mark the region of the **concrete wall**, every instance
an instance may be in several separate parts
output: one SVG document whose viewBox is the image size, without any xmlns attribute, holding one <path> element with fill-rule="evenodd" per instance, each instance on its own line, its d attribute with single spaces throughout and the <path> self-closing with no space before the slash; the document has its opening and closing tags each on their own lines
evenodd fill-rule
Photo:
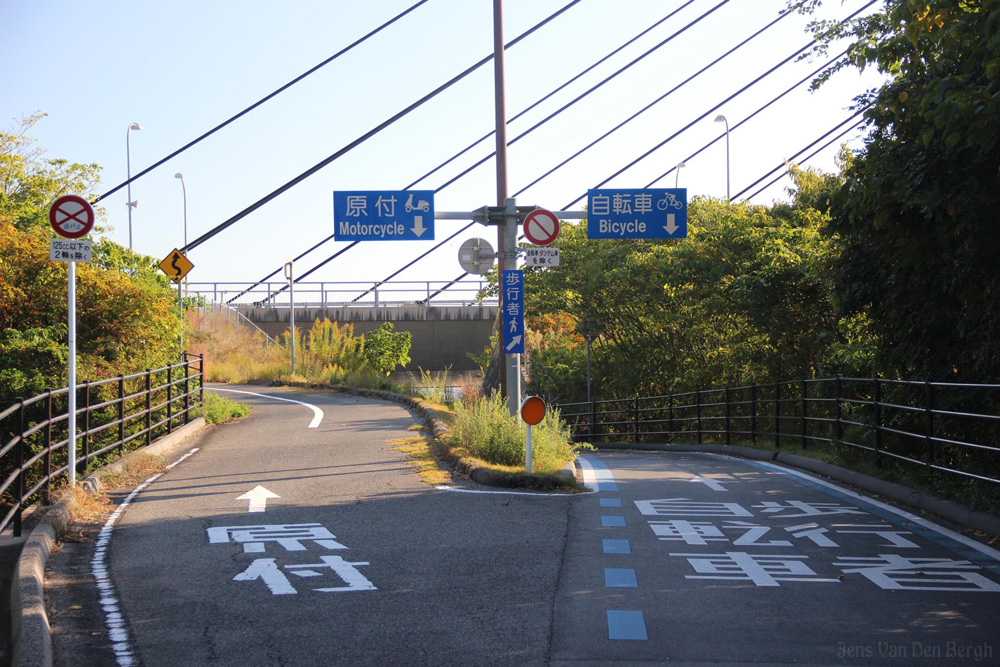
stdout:
<svg viewBox="0 0 1000 667">
<path fill-rule="evenodd" d="M 296 308 L 296 329 L 308 330 L 315 320 L 327 318 L 340 324 L 353 324 L 356 336 L 377 329 L 384 321 L 392 322 L 396 331 L 407 331 L 412 333 L 411 362 L 405 370 L 442 370 L 450 365 L 453 371 L 478 370 L 477 365 L 468 357 L 468 353 L 479 353 L 488 345 L 498 309 L 494 306 L 450 307 L 428 307 L 415 305 L 394 307 L 330 308 Z M 289 308 L 259 308 L 241 307 L 240 311 L 273 338 L 289 330 Z"/>
</svg>

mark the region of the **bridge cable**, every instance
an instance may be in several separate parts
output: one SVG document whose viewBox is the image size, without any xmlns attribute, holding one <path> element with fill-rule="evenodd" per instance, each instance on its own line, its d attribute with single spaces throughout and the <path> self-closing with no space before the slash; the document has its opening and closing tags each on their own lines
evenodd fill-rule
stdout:
<svg viewBox="0 0 1000 667">
<path fill-rule="evenodd" d="M 792 92 L 803 84 L 811 80 L 818 74 L 836 63 L 848 53 L 847 48 L 845 50 L 807 75 L 743 119 L 730 127 L 730 132 L 734 131 Z M 685 163 L 693 159 L 712 146 L 726 137 L 724 132 L 717 137 L 700 148 L 681 161 Z M 649 189 L 660 180 L 670 175 L 677 169 L 676 165 L 643 186 Z"/>
<path fill-rule="evenodd" d="M 355 41 L 328 58 L 287 83 L 212 129 L 123 182 L 96 198 L 91 203 L 97 203 L 170 160 L 276 96 L 320 69 L 397 21 L 427 2 L 429 0 L 419 0 L 415 4 Z"/>
<path fill-rule="evenodd" d="M 846 49 L 845 51 L 831 59 L 767 102 L 730 128 L 731 132 L 744 124 L 771 106 L 803 84 L 811 80 L 818 74 L 848 54 Z M 686 162 L 692 159 L 725 137 L 725 133 L 707 143 L 684 160 Z M 438 295 L 449 287 L 470 274 L 466 273 L 454 280 L 447 286 L 430 295 L 429 300 Z M 646 189 L 652 186 L 658 181 L 673 172 L 677 168 L 675 166 L 646 185 Z M 425 253 L 419 259 L 429 253 Z M 522 235 L 519 240 L 523 239 Z"/>
<path fill-rule="evenodd" d="M 510 123 L 525 114 L 629 45 L 697 0 L 689 0 L 679 7 L 585 69 L 550 92 L 511 118 Z M 554 113 L 508 143 L 510 145 L 588 95 L 673 39 L 729 1 L 724 1 L 623 67 Z M 425 178 L 433 174 L 494 134 L 495 129 L 402 189 L 406 190 L 416 185 Z M 496 155 L 494 151 L 454 178 L 434 190 L 439 192 Z M 342 254 L 343 248 L 294 281 L 298 282 Z M 426 252 L 375 285 L 372 289 L 391 279 L 430 253 Z M 277 269 L 234 298 L 241 296 L 277 273 Z M 471 228 L 475 223 L 470 223 L 456 232 L 458 234 Z M 434 246 L 432 251 L 455 237 L 455 233 L 449 239 Z M 368 293 L 368 291 L 358 296 L 355 301 Z M 360 242 L 354 241 L 348 248 L 352 247 Z"/>
<path fill-rule="evenodd" d="M 798 151 L 789 159 L 772 169 L 766 174 L 737 193 L 737 197 L 751 189 L 778 171 L 786 167 L 786 171 L 757 191 L 747 199 L 759 194 L 786 176 L 788 164 L 793 161 L 795 157 L 805 152 L 848 123 L 852 124 L 828 142 L 802 160 L 804 162 L 814 156 L 822 150 L 835 142 L 864 123 L 864 119 L 852 123 L 859 116 L 864 113 L 864 109 L 858 111 L 812 142 Z"/>
<path fill-rule="evenodd" d="M 565 165 L 565 163 L 581 154 L 583 151 L 587 150 L 604 138 L 621 127 L 635 119 L 638 115 L 642 113 L 654 104 L 660 101 L 683 85 L 702 73 L 710 67 L 729 55 L 734 51 L 744 45 L 750 40 L 756 37 L 774 25 L 780 20 L 790 14 L 790 11 L 781 13 L 779 17 L 751 36 L 739 44 L 712 63 L 672 90 L 632 116 L 621 124 L 594 142 L 593 142 L 570 158 L 565 162 L 553 169 L 520 190 L 515 193 L 515 196 L 521 194 L 529 187 L 536 184 L 546 177 L 552 174 L 560 167 Z M 846 54 L 846 49 L 845 51 L 795 84 L 784 92 L 780 94 L 746 118 L 739 124 L 741 124 L 747 121 L 789 93 L 795 88 L 804 83 L 813 77 L 818 73 Z M 807 45 L 797 51 L 793 55 L 786 59 L 757 79 L 749 84 L 745 87 L 726 100 L 724 100 L 722 104 L 745 91 L 746 89 L 755 84 L 778 68 L 784 65 L 792 58 L 805 49 L 815 44 L 816 40 L 813 40 Z M 424 258 L 435 250 L 443 246 L 447 241 L 436 244 L 433 248 L 432 248 L 411 261 L 376 285 L 380 285 L 399 274 L 403 271 L 411 267 L 417 262 Z M 876 0 L 873 0 L 843 20 L 849 20 L 862 11 L 874 4 Z M 684 131 L 688 129 L 698 121 L 696 120 L 662 143 L 668 142 Z M 718 139 L 711 142 L 694 154 L 696 155 L 706 149 L 711 145 L 715 143 Z M 459 230 L 459 233 L 467 230 L 477 223 L 471 223 Z M 703 118 L 708 115 L 714 110 L 718 108 L 718 105 L 704 114 L 701 118 Z M 355 302 L 369 292 L 365 292 L 355 299 L 354 300 Z M 440 293 L 441 289 L 432 296 L 433 297 Z M 451 181 L 445 184 L 442 188 L 451 183 Z M 522 240 L 524 236 L 520 236 L 518 240 Z M 468 172 L 467 171 L 459 175 L 461 176 Z M 524 135 L 519 135 L 514 141 L 518 138 Z M 640 160 L 647 156 L 641 156 Z M 671 169 L 669 173 L 670 173 L 674 170 Z M 564 211 L 567 207 L 563 207 Z M 481 162 L 474 166 L 474 167 L 481 163 Z"/>
<path fill-rule="evenodd" d="M 492 53 L 426 95 L 306 171 L 185 246 L 181 250 L 185 253 L 203 243 L 323 168 L 404 116 L 417 108 L 492 60 Z M 580 2 L 582 0 L 571 0 L 570 2 L 524 32 L 506 44 L 504 50 L 510 48 Z M 303 279 L 321 266 L 360 242 L 354 242 L 330 258 L 301 276 L 296 281 Z M 276 271 L 269 275 L 275 275 Z"/>
<path fill-rule="evenodd" d="M 817 74 L 841 58 L 848 52 L 845 49 L 845 51 L 818 68 L 808 75 L 800 80 L 759 108 L 736 125 L 735 124 L 731 130 L 743 124 L 791 92 L 796 88 L 811 79 Z M 803 50 L 811 45 L 815 42 L 812 42 L 801 49 L 800 49 L 777 65 L 768 72 L 749 84 L 722 103 L 723 104 L 746 90 L 746 89 L 760 81 L 760 80 L 774 71 L 779 67 L 785 64 Z M 405 265 L 399 270 L 394 273 L 378 284 L 380 285 L 410 267 L 418 261 L 422 259 L 435 250 L 443 246 L 447 241 L 439 243 L 429 250 L 423 253 L 415 259 Z M 704 146 L 690 157 L 693 157 L 705 150 L 719 140 L 719 137 Z M 688 129 L 695 123 L 693 122 L 667 140 L 668 141 L 687 129 Z M 471 223 L 459 230 L 459 233 L 472 227 L 475 223 Z M 703 118 L 708 115 L 722 104 L 718 105 L 701 116 Z M 545 176 L 551 175 L 554 170 L 550 170 Z M 526 188 L 522 188 L 517 194 L 521 194 Z M 431 298 L 440 293 L 439 289 Z M 537 179 L 533 184 L 538 184 L 536 183 L 542 179 Z M 670 173 L 674 170 L 672 169 L 666 173 Z M 635 116 L 634 116 L 628 120 L 633 120 Z M 518 238 L 523 240 L 523 236 Z M 662 175 L 655 180 L 663 177 Z M 564 210 L 569 207 L 563 207 Z M 868 3 L 870 5 L 875 3 Z M 453 237 L 449 237 L 449 240 Z"/>
<path fill-rule="evenodd" d="M 508 146 L 512 145 L 557 116 L 598 89 L 700 22 L 729 2 L 729 0 L 722 1 L 687 24 L 651 48 L 546 117 L 509 141 Z M 476 223 L 472 222 L 460 229 L 448 239 L 439 243 L 413 260 L 409 262 L 381 281 L 377 282 L 374 286 L 358 296 L 351 302 L 356 302 L 379 286 L 406 270 L 459 234 L 469 229 Z M 437 188 L 434 192 L 439 192 L 463 177 L 489 160 L 496 154 L 490 153 Z M 668 18 L 691 3 L 689 1 L 666 18 Z"/>
<path fill-rule="evenodd" d="M 507 120 L 508 124 L 512 123 L 597 67 L 684 9 L 697 0 L 689 0 L 648 27 L 554 89 Z M 424 180 L 494 135 L 496 131 L 492 130 L 417 179 L 402 189 L 407 190 Z"/>
<path fill-rule="evenodd" d="M 607 183 L 615 177 L 620 175 L 687 130 L 721 107 L 795 58 L 803 51 L 813 46 L 818 41 L 814 39 L 772 67 L 749 83 L 702 114 L 666 139 L 657 144 L 634 160 L 606 178 L 593 187 L 597 188 Z M 843 20 L 849 20 L 879 1 L 872 0 Z M 561 208 L 567 211 L 571 206 L 587 196 L 585 192 Z"/>
</svg>

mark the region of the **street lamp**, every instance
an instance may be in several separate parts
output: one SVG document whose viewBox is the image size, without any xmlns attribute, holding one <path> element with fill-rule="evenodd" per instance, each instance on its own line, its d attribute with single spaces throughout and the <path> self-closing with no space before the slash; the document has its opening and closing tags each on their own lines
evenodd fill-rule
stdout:
<svg viewBox="0 0 1000 667">
<path fill-rule="evenodd" d="M 176 173 L 174 178 L 180 179 L 182 185 L 183 197 L 183 210 L 184 214 L 183 218 L 184 222 L 184 247 L 186 250 L 187 242 L 187 215 L 186 192 L 186 187 L 183 174 L 181 173 Z"/>
<path fill-rule="evenodd" d="M 143 128 L 136 122 L 132 122 L 127 129 L 127 181 L 128 179 L 127 194 L 128 221 L 129 227 L 129 249 L 132 250 L 133 243 L 132 228 L 132 209 L 137 207 L 137 200 L 133 202 L 131 194 L 130 150 L 130 131 L 135 130 L 139 131 Z"/>
<path fill-rule="evenodd" d="M 680 170 L 686 166 L 686 162 L 682 161 L 676 165 L 675 172 L 675 189 L 679 188 L 679 176 Z"/>
<path fill-rule="evenodd" d="M 727 184 L 727 201 L 730 201 L 730 132 L 727 118 L 723 115 L 719 114 L 714 120 L 714 122 L 722 122 L 725 124 L 726 146 L 726 162 Z"/>
<path fill-rule="evenodd" d="M 290 332 L 291 346 L 290 350 L 291 374 L 294 375 L 295 371 L 295 344 L 296 340 L 295 331 L 295 315 L 294 292 L 294 261 L 290 258 L 284 265 L 284 276 L 289 285 L 290 305 Z"/>
</svg>

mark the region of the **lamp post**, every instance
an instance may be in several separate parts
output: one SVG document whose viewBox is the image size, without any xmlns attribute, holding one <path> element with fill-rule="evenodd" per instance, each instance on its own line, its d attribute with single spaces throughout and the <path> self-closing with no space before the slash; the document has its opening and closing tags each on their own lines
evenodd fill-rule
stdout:
<svg viewBox="0 0 1000 667">
<path fill-rule="evenodd" d="M 591 348 L 593 340 L 603 334 L 605 326 L 593 317 L 585 317 L 578 322 L 576 329 L 577 332 L 585 337 L 587 344 L 586 369 L 587 377 L 587 402 L 590 407 L 590 435 L 593 436 L 595 428 L 595 406 L 592 399 L 591 382 Z"/>
<path fill-rule="evenodd" d="M 289 284 L 290 306 L 290 329 L 291 347 L 290 351 L 291 373 L 293 376 L 295 372 L 295 344 L 296 340 L 295 331 L 295 316 L 294 293 L 294 260 L 289 260 L 284 265 L 284 275 Z"/>
<path fill-rule="evenodd" d="M 181 179 L 183 198 L 184 244 L 185 249 L 187 245 L 187 214 L 186 187 L 184 178 L 182 173 L 176 173 L 174 178 Z M 177 299 L 179 314 L 183 320 L 184 314 L 182 300 L 182 283 L 178 281 L 177 288 Z M 183 349 L 183 336 L 181 340 Z M 183 352 L 182 357 L 183 360 Z"/>
<path fill-rule="evenodd" d="M 730 201 L 730 132 L 727 118 L 723 115 L 719 114 L 714 120 L 714 122 L 723 122 L 725 125 L 726 147 L 726 164 L 727 186 L 727 201 Z"/>
<path fill-rule="evenodd" d="M 176 173 L 174 178 L 180 179 L 182 185 L 183 197 L 183 209 L 184 213 L 183 217 L 184 225 L 183 229 L 184 231 L 184 247 L 186 250 L 187 242 L 187 215 L 186 192 L 186 187 L 183 174 L 181 173 Z"/>
<path fill-rule="evenodd" d="M 129 182 L 127 188 L 127 199 L 129 234 L 129 249 L 132 250 L 133 243 L 132 228 L 132 209 L 137 207 L 137 201 L 133 201 L 131 195 L 131 182 L 130 161 L 130 133 L 133 129 L 138 131 L 142 129 L 138 122 L 132 122 L 127 129 L 127 179 Z"/>
<path fill-rule="evenodd" d="M 686 166 L 686 162 L 682 161 L 676 165 L 675 172 L 675 189 L 679 188 L 679 178 L 680 170 Z"/>
</svg>

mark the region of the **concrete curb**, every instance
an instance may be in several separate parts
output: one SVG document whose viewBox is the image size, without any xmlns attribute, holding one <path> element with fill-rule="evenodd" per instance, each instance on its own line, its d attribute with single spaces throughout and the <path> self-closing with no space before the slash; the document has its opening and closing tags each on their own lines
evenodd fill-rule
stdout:
<svg viewBox="0 0 1000 667">
<path fill-rule="evenodd" d="M 604 443 L 595 446 L 599 449 L 711 453 L 765 461 L 775 461 L 791 467 L 807 471 L 860 488 L 868 492 L 889 498 L 904 505 L 922 510 L 960 526 L 980 531 L 995 537 L 1000 537 L 1000 517 L 980 511 L 975 511 L 952 501 L 946 500 L 905 486 L 804 456 L 790 453 L 759 450 L 745 447 L 718 445 L 684 445 Z"/>
<path fill-rule="evenodd" d="M 51 667 L 53 660 L 51 632 L 44 599 L 44 574 L 48 559 L 54 547 L 70 522 L 71 503 L 62 500 L 47 509 L 27 539 L 18 562 L 17 577 L 11 598 L 13 626 L 11 666 Z M 124 461 L 138 453 L 159 455 L 168 458 L 189 438 L 207 426 L 203 418 L 198 418 L 147 446 L 126 454 L 122 459 L 103 468 L 81 482 L 82 487 L 93 493 L 102 487 L 101 477 L 111 472 L 121 470 Z"/>
</svg>

